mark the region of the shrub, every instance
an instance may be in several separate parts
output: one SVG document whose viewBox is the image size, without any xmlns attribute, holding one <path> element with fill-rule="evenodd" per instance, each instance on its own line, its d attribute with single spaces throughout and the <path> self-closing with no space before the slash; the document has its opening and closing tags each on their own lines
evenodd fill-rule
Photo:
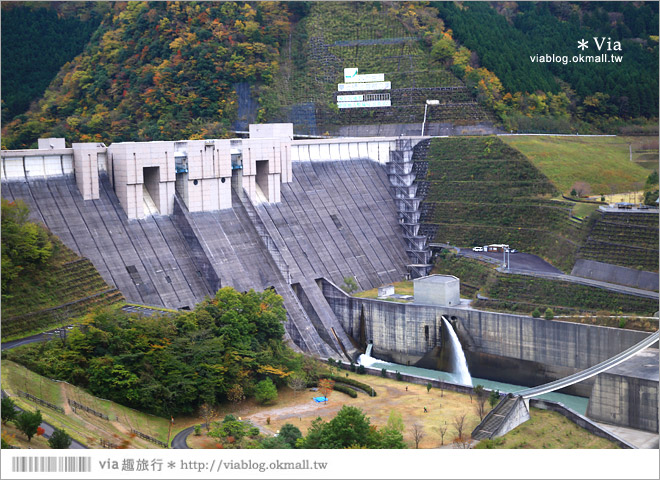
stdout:
<svg viewBox="0 0 660 480">
<path fill-rule="evenodd" d="M 352 372 L 356 372 L 356 367 L 354 363 L 352 361 L 350 364 L 350 371 Z"/>
<path fill-rule="evenodd" d="M 333 390 L 338 391 L 344 393 L 348 395 L 352 398 L 356 398 L 357 397 L 357 393 L 352 389 L 344 385 L 342 385 L 335 383 Z"/>
<path fill-rule="evenodd" d="M 258 436 L 260 432 L 259 428 L 255 427 L 251 427 L 248 432 L 248 435 L 251 437 L 256 437 Z"/>
<path fill-rule="evenodd" d="M 287 443 L 291 448 L 295 448 L 296 443 L 299 438 L 302 438 L 302 434 L 298 427 L 288 423 L 287 423 L 282 426 L 279 433 L 279 437 Z"/>
<path fill-rule="evenodd" d="M 56 429 L 48 441 L 50 448 L 55 449 L 68 449 L 73 441 L 64 429 Z"/>
<path fill-rule="evenodd" d="M 194 426 L 194 435 L 196 436 L 200 436 L 201 434 L 201 425 L 199 424 L 195 425 Z"/>
<path fill-rule="evenodd" d="M 429 393 L 432 388 L 432 385 L 429 381 L 426 385 L 427 393 Z"/>
<path fill-rule="evenodd" d="M 544 316 L 546 320 L 552 320 L 554 317 L 554 313 L 552 309 L 548 308 L 545 311 Z"/>
<path fill-rule="evenodd" d="M 353 386 L 363 390 L 371 396 L 376 396 L 376 392 L 371 386 L 351 378 L 336 377 L 328 374 L 327 378 L 344 384 Z"/>
<path fill-rule="evenodd" d="M 625 318 L 620 318 L 618 324 L 619 328 L 625 328 L 627 321 Z"/>
<path fill-rule="evenodd" d="M 357 368 L 357 373 L 360 374 L 365 374 L 366 372 L 365 366 L 360 364 Z"/>
<path fill-rule="evenodd" d="M 0 406 L 1 410 L 1 414 L 2 424 L 6 424 L 9 421 L 13 421 L 16 417 L 17 413 L 15 409 L 14 410 L 15 405 L 13 400 L 8 397 L 4 397 L 6 398 L 2 398 Z"/>
<path fill-rule="evenodd" d="M 381 375 L 382 377 L 386 377 L 387 376 L 387 372 L 385 368 L 382 368 L 381 371 Z"/>
<path fill-rule="evenodd" d="M 291 447 L 285 440 L 278 436 L 279 437 L 268 437 L 261 441 L 260 448 L 265 449 L 290 449 Z"/>
<path fill-rule="evenodd" d="M 396 379 L 397 381 L 401 381 L 403 377 L 402 376 L 400 372 L 398 371 L 396 371 Z"/>
<path fill-rule="evenodd" d="M 258 403 L 263 404 L 270 404 L 274 403 L 277 399 L 278 395 L 276 386 L 270 378 L 261 381 L 256 385 L 255 390 L 255 398 Z"/>
<path fill-rule="evenodd" d="M 532 313 L 532 317 L 535 318 L 539 318 L 541 317 L 541 313 L 538 307 L 537 308 L 536 307 Z"/>
</svg>

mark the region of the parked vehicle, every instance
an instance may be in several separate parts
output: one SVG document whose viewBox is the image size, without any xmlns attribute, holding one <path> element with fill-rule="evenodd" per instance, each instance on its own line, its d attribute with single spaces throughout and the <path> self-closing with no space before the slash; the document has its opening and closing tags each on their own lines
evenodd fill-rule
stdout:
<svg viewBox="0 0 660 480">
<path fill-rule="evenodd" d="M 478 247 L 473 247 L 472 251 L 473 250 L 475 252 L 483 252 L 484 250 L 484 248 L 480 246 L 476 246 Z"/>
<path fill-rule="evenodd" d="M 509 253 L 517 253 L 517 250 L 515 249 L 511 249 L 510 248 Z"/>
</svg>

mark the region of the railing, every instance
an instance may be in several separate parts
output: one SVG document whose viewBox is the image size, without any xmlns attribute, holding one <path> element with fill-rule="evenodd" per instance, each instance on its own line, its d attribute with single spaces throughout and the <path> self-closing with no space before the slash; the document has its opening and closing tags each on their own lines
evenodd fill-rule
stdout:
<svg viewBox="0 0 660 480">
<path fill-rule="evenodd" d="M 84 405 L 70 399 L 68 399 L 68 403 L 71 407 L 75 409 L 77 408 L 87 412 L 100 418 L 107 420 L 109 420 L 109 419 L 108 415 L 104 414 Z"/>
<path fill-rule="evenodd" d="M 41 399 L 29 393 L 18 390 L 18 396 L 26 398 L 38 404 L 54 410 L 58 412 L 63 414 L 65 413 L 63 408 Z"/>
<path fill-rule="evenodd" d="M 101 447 L 103 448 L 112 449 L 117 449 L 119 445 L 108 441 L 101 437 L 99 442 Z"/>
<path fill-rule="evenodd" d="M 143 433 L 139 431 L 132 428 L 131 432 L 137 436 L 148 441 L 160 446 L 163 448 L 169 448 L 168 444 L 157 439 L 149 435 Z"/>
</svg>

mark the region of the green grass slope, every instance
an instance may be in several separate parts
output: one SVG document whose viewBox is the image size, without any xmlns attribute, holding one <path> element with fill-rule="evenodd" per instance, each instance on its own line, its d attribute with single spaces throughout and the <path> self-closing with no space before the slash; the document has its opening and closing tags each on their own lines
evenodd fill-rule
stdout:
<svg viewBox="0 0 660 480">
<path fill-rule="evenodd" d="M 522 152 L 557 188 L 562 193 L 569 194 L 574 183 L 580 181 L 588 183 L 594 195 L 640 190 L 651 171 L 647 168 L 653 164 L 649 159 L 655 151 L 655 166 L 657 170 L 657 140 L 649 137 L 569 137 L 547 136 L 508 136 L 501 137 L 504 142 Z M 629 144 L 633 149 L 633 160 L 631 163 Z"/>
</svg>

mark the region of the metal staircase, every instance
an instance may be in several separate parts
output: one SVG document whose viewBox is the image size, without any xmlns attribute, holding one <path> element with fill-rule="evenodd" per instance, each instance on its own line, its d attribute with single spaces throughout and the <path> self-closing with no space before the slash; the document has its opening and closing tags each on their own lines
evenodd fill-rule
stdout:
<svg viewBox="0 0 660 480">
<path fill-rule="evenodd" d="M 398 139 L 395 145 L 395 150 L 390 152 L 390 160 L 386 165 L 388 177 L 393 190 L 394 198 L 400 224 L 402 228 L 408 256 L 411 260 L 411 264 L 407 265 L 411 278 L 416 278 L 428 275 L 432 267 L 430 263 L 431 255 L 427 237 L 419 233 L 421 211 L 420 207 L 423 199 L 418 193 L 421 182 L 416 181 L 417 175 L 414 165 L 412 144 L 410 139 Z"/>
</svg>

